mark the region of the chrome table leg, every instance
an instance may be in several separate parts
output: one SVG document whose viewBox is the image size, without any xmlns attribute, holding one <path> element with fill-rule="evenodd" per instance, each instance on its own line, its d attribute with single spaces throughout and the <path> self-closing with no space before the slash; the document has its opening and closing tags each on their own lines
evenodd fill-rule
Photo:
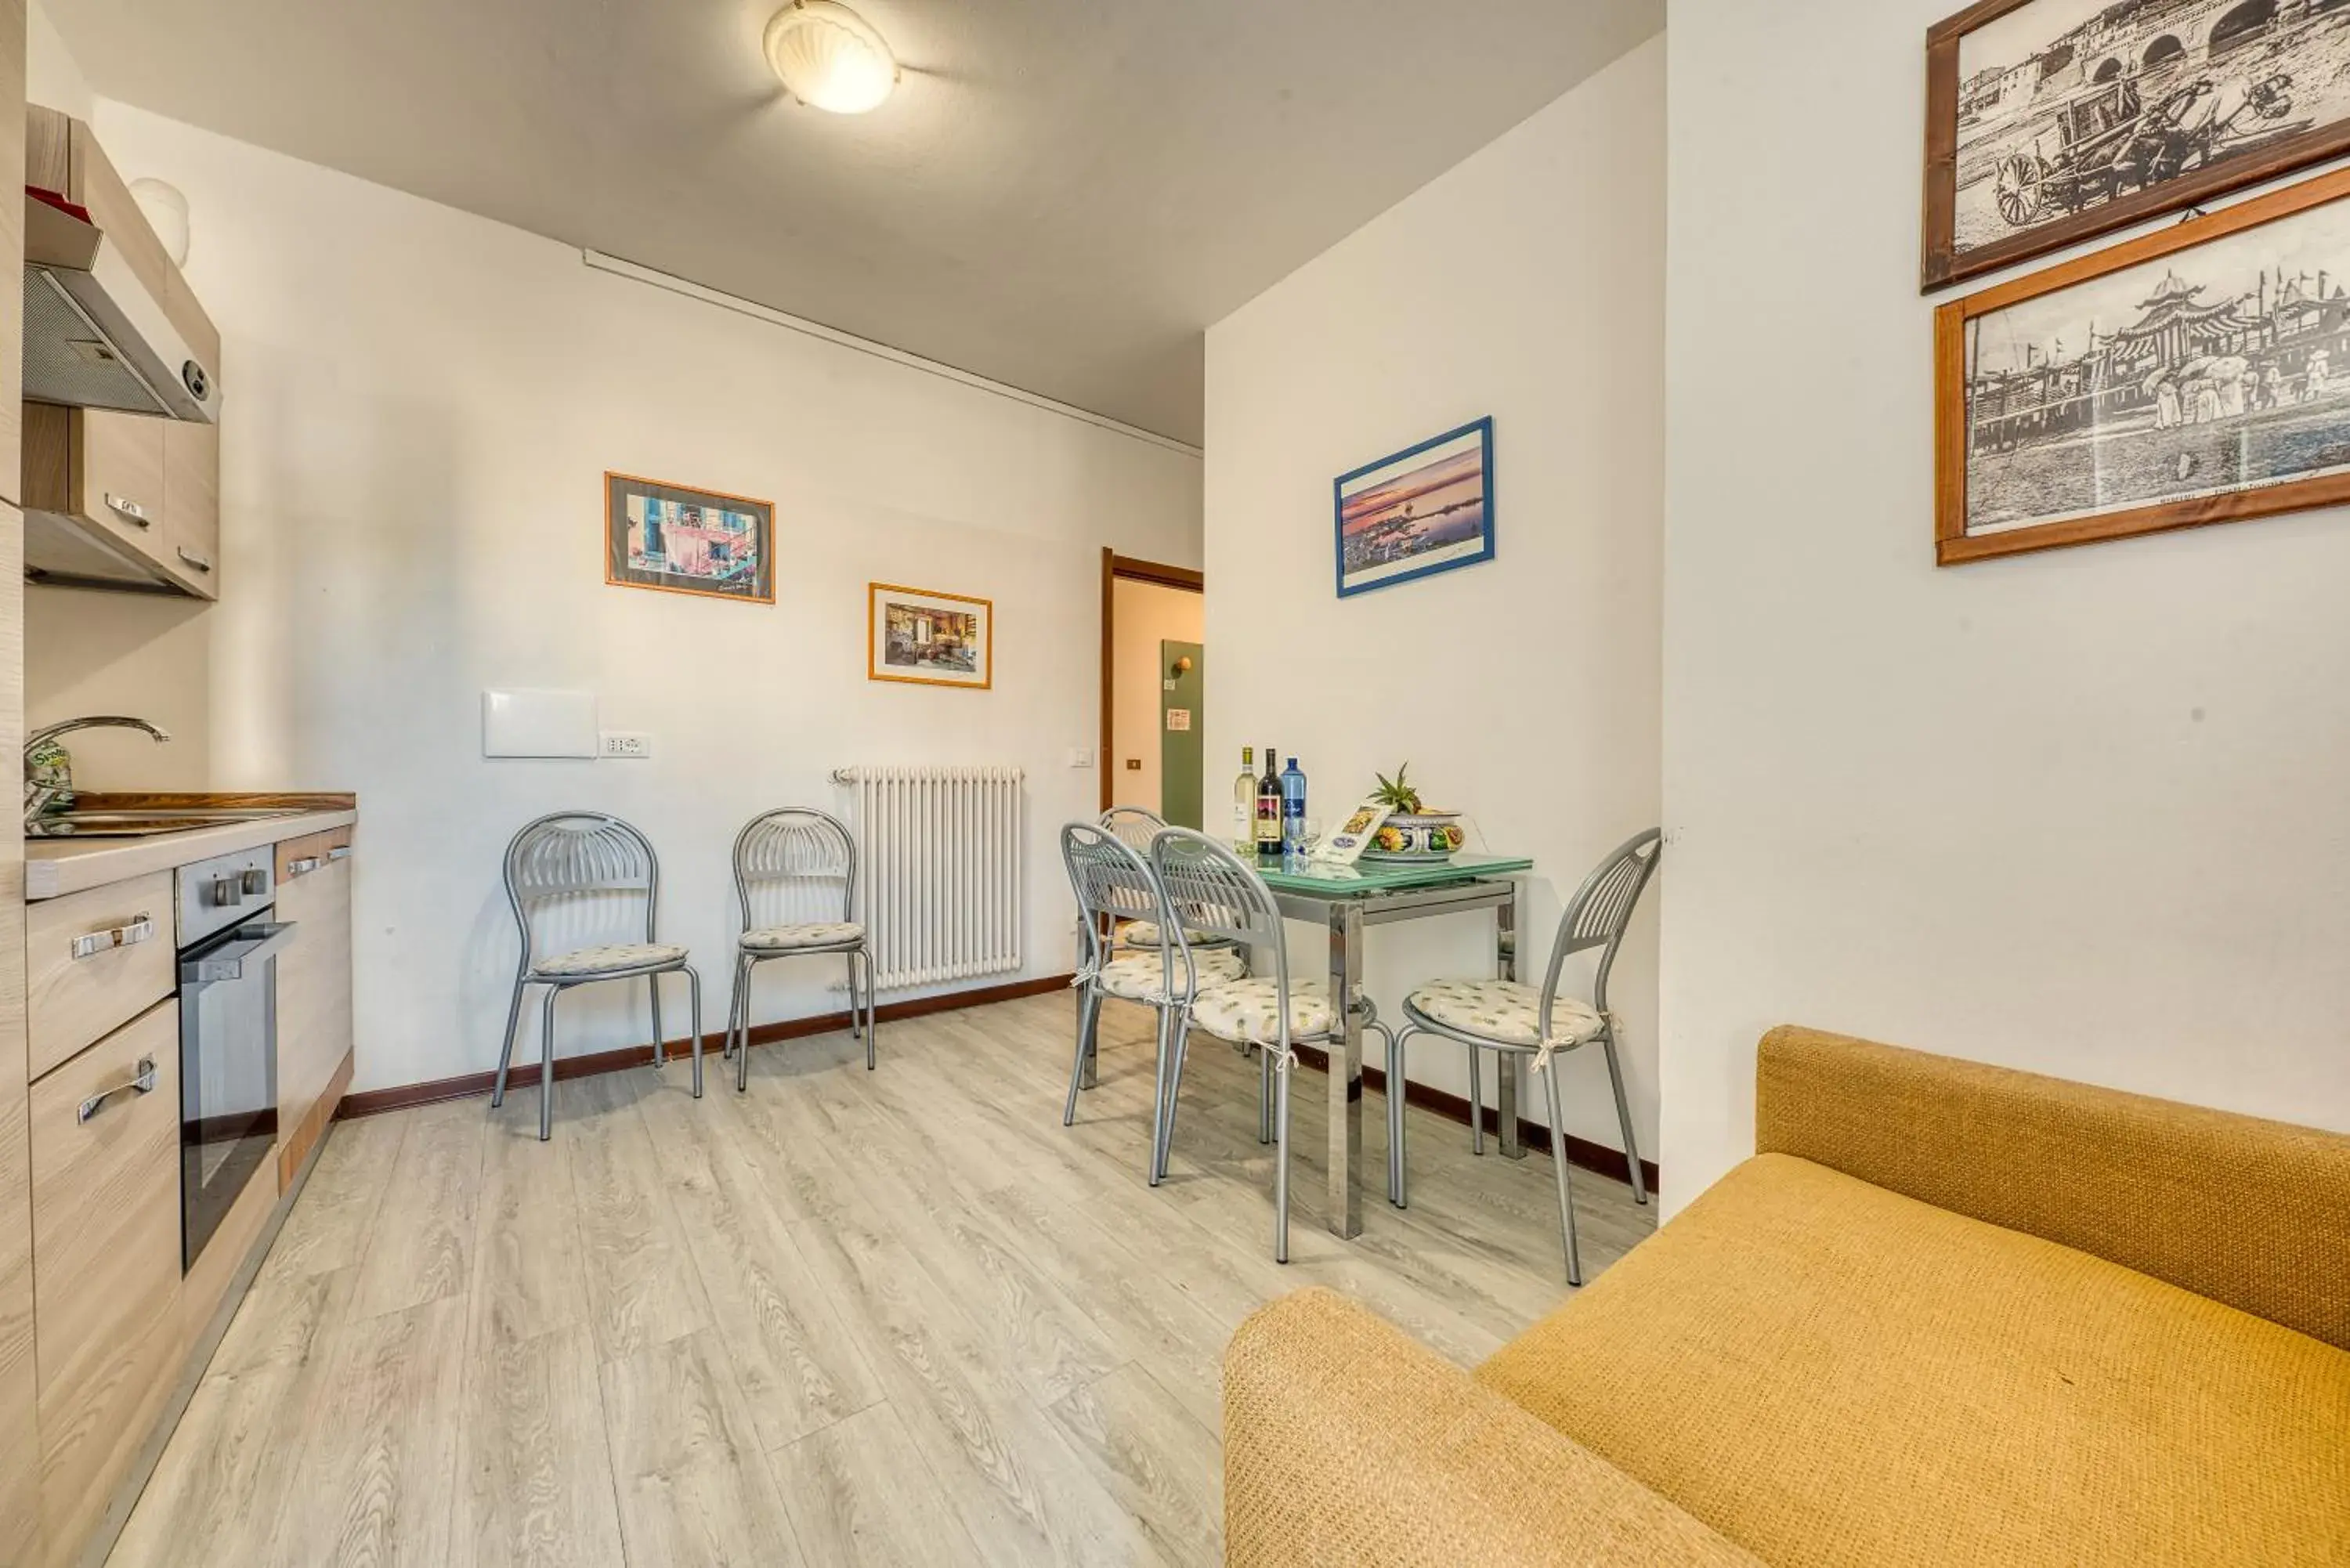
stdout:
<svg viewBox="0 0 2350 1568">
<path fill-rule="evenodd" d="M 1355 1005 L 1360 981 L 1362 921 L 1359 900 L 1338 899 L 1330 904 L 1328 999 L 1335 1013 L 1329 1040 L 1327 1143 L 1328 1148 L 1326 1223 L 1333 1233 L 1348 1240 L 1360 1234 L 1362 1227 L 1357 1173 L 1362 1152 L 1362 1020 Z M 1285 1144 L 1285 1124 L 1275 1130 Z M 1275 1089 L 1286 1089 L 1285 1075 Z"/>
<path fill-rule="evenodd" d="M 1524 1084 L 1523 1055 L 1513 1051 L 1495 1051 L 1498 1150 L 1506 1158 L 1523 1159 L 1526 1154 L 1520 1130 L 1520 1107 Z M 1516 938 L 1521 927 L 1519 916 L 1523 887 L 1523 879 L 1512 878 L 1510 900 L 1496 907 L 1497 937 L 1509 936 L 1513 940 L 1500 945 L 1499 958 L 1503 979 L 1517 980 L 1521 970 Z"/>
</svg>

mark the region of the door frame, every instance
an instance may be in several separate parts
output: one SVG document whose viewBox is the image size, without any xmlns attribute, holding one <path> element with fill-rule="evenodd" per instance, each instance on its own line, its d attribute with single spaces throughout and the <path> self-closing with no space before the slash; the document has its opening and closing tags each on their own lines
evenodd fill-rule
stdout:
<svg viewBox="0 0 2350 1568">
<path fill-rule="evenodd" d="M 1204 593 L 1204 574 L 1192 568 L 1119 556 L 1108 545 L 1101 550 L 1101 575 L 1099 743 L 1096 753 L 1099 784 L 1099 809 L 1106 812 L 1115 804 L 1115 771 L 1111 762 L 1114 741 L 1113 675 L 1116 581 L 1122 578 L 1196 593 Z"/>
</svg>

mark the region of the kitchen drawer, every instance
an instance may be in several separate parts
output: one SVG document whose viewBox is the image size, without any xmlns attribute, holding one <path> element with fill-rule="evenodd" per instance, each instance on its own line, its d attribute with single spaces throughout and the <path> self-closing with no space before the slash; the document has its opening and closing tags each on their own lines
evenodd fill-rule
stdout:
<svg viewBox="0 0 2350 1568">
<path fill-rule="evenodd" d="M 52 1561 L 68 1561 L 88 1537 L 174 1385 L 183 1352 L 179 1302 L 181 1277 L 179 1030 L 176 1001 L 151 1009 L 32 1085 L 29 1112 L 38 1416 L 42 1439 L 42 1509 Z"/>
<path fill-rule="evenodd" d="M 29 1075 L 36 1079 L 111 1030 L 176 991 L 172 873 L 167 871 L 29 905 L 26 910 Z"/>
<path fill-rule="evenodd" d="M 353 826 L 346 826 L 281 842 L 276 847 L 275 876 L 279 886 L 348 858 L 353 839 Z"/>
</svg>

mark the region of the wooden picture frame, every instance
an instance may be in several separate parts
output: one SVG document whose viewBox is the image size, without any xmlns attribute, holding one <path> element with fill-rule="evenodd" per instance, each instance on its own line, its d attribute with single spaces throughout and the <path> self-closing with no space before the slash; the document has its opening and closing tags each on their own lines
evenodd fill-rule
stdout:
<svg viewBox="0 0 2350 1568">
<path fill-rule="evenodd" d="M 1935 310 L 1936 553 L 1940 565 L 2350 503 L 2350 170 L 2340 170 L 1944 305 Z M 2076 332 L 2077 356 L 2040 351 L 2036 339 L 2050 326 Z M 2066 509 L 2054 499 L 2083 488 L 2115 504 Z M 2095 312 L 2130 300 L 2115 331 L 2101 337 Z M 2034 504 L 2042 510 L 2002 516 L 2002 509 Z"/>
<path fill-rule="evenodd" d="M 993 628 L 992 599 L 873 581 L 868 584 L 868 680 L 977 690 L 992 689 Z"/>
<path fill-rule="evenodd" d="M 604 473 L 604 566 L 606 585 L 771 606 L 775 603 L 774 503 L 608 471 Z M 671 551 L 672 541 L 690 546 Z"/>
<path fill-rule="evenodd" d="M 1488 415 L 1339 475 L 1333 483 L 1336 597 L 1344 598 L 1492 560 L 1496 554 L 1493 491 L 1493 420 Z"/>
<path fill-rule="evenodd" d="M 1929 293 L 2350 152 L 2350 79 L 2334 77 L 2345 46 L 2341 13 L 2278 6 L 2272 0 L 2216 0 L 2180 17 L 2172 10 L 2150 7 L 2139 17 L 2109 24 L 2110 0 L 1981 0 L 1929 29 L 1921 292 Z M 1968 37 L 2003 22 L 2006 31 L 1977 41 L 1977 60 L 1961 59 Z M 2022 54 L 2045 33 L 2045 47 Z M 1960 121 L 1975 116 L 1971 140 Z"/>
</svg>

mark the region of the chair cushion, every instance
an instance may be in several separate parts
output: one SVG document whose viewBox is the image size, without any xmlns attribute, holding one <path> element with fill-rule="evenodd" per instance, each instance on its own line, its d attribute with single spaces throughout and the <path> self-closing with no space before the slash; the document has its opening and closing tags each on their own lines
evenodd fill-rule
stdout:
<svg viewBox="0 0 2350 1568">
<path fill-rule="evenodd" d="M 841 921 L 779 925 L 745 932 L 741 939 L 740 947 L 753 951 L 772 951 L 854 944 L 865 935 L 862 923 Z"/>
<path fill-rule="evenodd" d="M 1161 942 L 1161 928 L 1156 921 L 1134 920 L 1120 925 L 1116 933 L 1116 940 L 1126 946 L 1157 948 Z M 1192 946 L 1225 940 L 1210 933 L 1186 929 L 1185 936 Z"/>
<path fill-rule="evenodd" d="M 611 972 L 621 972 L 681 962 L 688 957 L 688 949 L 668 943 L 600 944 L 540 959 L 532 966 L 532 974 L 553 976 L 576 976 Z"/>
<path fill-rule="evenodd" d="M 1201 991 L 1192 1002 L 1191 1021 L 1217 1038 L 1234 1043 L 1274 1044 L 1279 1041 L 1279 1000 L 1277 981 L 1270 976 L 1240 980 Z M 1292 1042 L 1326 1037 L 1332 1032 L 1333 1010 L 1322 981 L 1292 981 L 1289 996 L 1289 1036 Z"/>
<path fill-rule="evenodd" d="M 1440 980 L 1409 993 L 1409 1006 L 1451 1028 L 1497 1043 L 1533 1048 L 1543 1044 L 1539 1031 L 1540 989 L 1508 980 Z M 1604 1030 L 1603 1017 L 1589 1003 L 1566 994 L 1555 998 L 1551 1020 L 1553 1045 L 1578 1044 L 1597 1037 Z"/>
<path fill-rule="evenodd" d="M 1149 952 L 1123 955 L 1102 966 L 1097 976 L 1104 992 L 1127 1000 L 1151 1001 L 1167 988 L 1167 968 L 1156 948 Z M 1193 953 L 1193 961 L 1201 988 L 1239 979 L 1246 971 L 1239 954 L 1227 949 Z M 1183 971 L 1179 961 L 1173 968 L 1179 983 Z"/>
<path fill-rule="evenodd" d="M 1477 1378 L 1780 1568 L 2015 1567 L 2350 1563 L 2350 1353 L 2078 1251 L 1953 1214 L 1786 1154 L 1762 1154 L 1735 1169 L 1572 1300 L 1486 1362 Z"/>
</svg>

